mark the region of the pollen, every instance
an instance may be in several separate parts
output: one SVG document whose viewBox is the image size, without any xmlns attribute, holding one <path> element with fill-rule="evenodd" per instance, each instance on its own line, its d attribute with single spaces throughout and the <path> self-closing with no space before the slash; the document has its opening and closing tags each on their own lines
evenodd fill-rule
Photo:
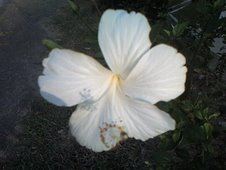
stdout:
<svg viewBox="0 0 226 170">
<path fill-rule="evenodd" d="M 100 138 L 102 143 L 108 148 L 112 148 L 116 146 L 119 142 L 126 139 L 125 136 L 124 127 L 120 125 L 121 121 L 120 122 L 104 123 L 103 122 L 103 127 L 101 127 L 99 128 L 100 132 Z"/>
<path fill-rule="evenodd" d="M 119 74 L 116 74 L 112 76 L 112 83 L 118 85 L 120 85 L 122 80 Z"/>
</svg>

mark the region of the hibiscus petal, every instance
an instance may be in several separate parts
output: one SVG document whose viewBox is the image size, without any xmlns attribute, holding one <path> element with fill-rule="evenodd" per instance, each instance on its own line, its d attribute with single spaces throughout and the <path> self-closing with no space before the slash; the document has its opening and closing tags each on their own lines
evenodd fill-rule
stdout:
<svg viewBox="0 0 226 170">
<path fill-rule="evenodd" d="M 49 55 L 49 57 L 43 60 L 43 64 L 44 68 L 43 75 L 39 77 L 38 82 L 40 88 L 41 94 L 46 100 L 56 105 L 61 106 L 70 106 L 78 104 L 87 100 L 96 100 L 105 92 L 109 85 L 111 76 L 112 73 L 99 64 L 99 63 L 92 58 L 81 53 L 76 52 L 69 50 L 53 49 Z"/>
<path fill-rule="evenodd" d="M 185 58 L 182 54 L 178 53 L 176 49 L 167 45 L 161 44 L 154 47 L 147 52 L 141 59 L 137 64 L 128 77 L 124 83 L 123 88 L 126 94 L 131 97 L 149 102 L 153 104 L 157 103 L 159 101 L 168 101 L 177 97 L 183 93 L 185 88 L 185 84 L 187 68 L 184 66 L 185 62 Z"/>
<path fill-rule="evenodd" d="M 135 139 L 139 139 L 143 141 L 148 140 L 146 139 L 152 138 L 166 132 L 170 130 L 174 130 L 175 128 L 175 123 L 174 119 L 171 118 L 170 115 L 165 112 L 160 110 L 155 106 L 151 104 L 142 101 L 134 100 L 127 98 L 127 106 L 123 115 L 124 124 L 126 128 L 126 131 L 128 135 L 128 137 L 134 137 Z"/>
<path fill-rule="evenodd" d="M 78 105 L 77 109 L 72 115 L 70 119 L 70 127 L 72 135 L 76 137 L 77 141 L 82 145 L 97 152 L 109 150 L 116 146 L 120 141 L 125 139 L 127 135 L 130 137 L 134 137 L 137 139 L 146 140 L 156 136 L 169 130 L 173 130 L 175 127 L 175 121 L 166 113 L 160 110 L 156 107 L 148 103 L 140 101 L 136 101 L 124 95 L 120 88 L 120 83 L 117 83 L 114 79 L 110 88 L 107 93 L 101 97 L 98 101 L 94 102 L 86 102 Z"/>
<path fill-rule="evenodd" d="M 129 13 L 123 10 L 107 10 L 102 16 L 99 26 L 99 31 L 98 36 L 99 44 L 106 61 L 111 69 L 115 74 L 120 74 L 123 79 L 125 79 L 142 55 L 150 48 L 151 44 L 149 37 L 149 33 L 151 29 L 147 20 L 142 14 L 133 12 Z"/>
<path fill-rule="evenodd" d="M 85 102 L 78 105 L 76 111 L 72 115 L 70 119 L 70 127 L 72 135 L 76 137 L 77 140 L 81 145 L 93 150 L 94 151 L 99 152 L 109 150 L 117 145 L 117 144 L 121 139 L 121 133 L 125 131 L 120 115 L 123 111 L 123 105 L 119 102 L 121 101 L 120 97 L 117 93 L 116 84 L 114 80 L 112 80 L 111 86 L 108 90 L 98 101 L 94 102 Z"/>
</svg>

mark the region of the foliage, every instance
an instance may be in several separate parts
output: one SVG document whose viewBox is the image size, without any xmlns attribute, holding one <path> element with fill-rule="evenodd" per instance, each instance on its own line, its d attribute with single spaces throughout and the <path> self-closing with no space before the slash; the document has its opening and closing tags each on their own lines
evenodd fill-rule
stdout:
<svg viewBox="0 0 226 170">
<path fill-rule="evenodd" d="M 70 6 L 74 13 L 79 14 L 80 8 L 78 5 L 78 4 L 71 0 L 68 0 L 68 2 Z"/>
<path fill-rule="evenodd" d="M 53 48 L 57 48 L 61 49 L 62 47 L 60 45 L 53 41 L 48 39 L 43 39 L 42 44 L 43 42 L 43 46 L 44 45 L 50 50 L 55 49 Z"/>
<path fill-rule="evenodd" d="M 214 124 L 215 120 L 219 117 L 220 113 L 213 113 L 209 110 L 208 103 L 208 99 L 199 97 L 194 100 L 180 100 L 169 103 L 161 103 L 162 107 L 164 107 L 166 111 L 170 112 L 176 121 L 177 123 L 175 131 L 171 133 L 167 133 L 160 136 L 160 142 L 158 146 L 158 151 L 154 155 L 156 169 L 208 169 L 216 167 L 219 169 L 224 167 L 224 161 L 221 157 L 222 152 L 218 148 L 215 140 L 218 134 L 221 133 L 220 129 L 216 129 Z"/>
</svg>

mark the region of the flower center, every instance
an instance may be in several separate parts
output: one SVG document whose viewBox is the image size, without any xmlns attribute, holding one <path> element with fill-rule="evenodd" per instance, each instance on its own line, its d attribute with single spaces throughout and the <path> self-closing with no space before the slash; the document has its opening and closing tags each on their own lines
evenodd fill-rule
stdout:
<svg viewBox="0 0 226 170">
<path fill-rule="evenodd" d="M 124 127 L 120 125 L 121 121 L 120 123 L 116 122 L 112 122 L 114 123 L 104 123 L 104 125 L 103 126 L 99 128 L 100 132 L 100 137 L 103 144 L 108 148 L 112 148 L 116 146 L 119 142 L 126 139 L 127 137 L 127 135 L 124 131 Z"/>
<path fill-rule="evenodd" d="M 122 80 L 119 74 L 114 74 L 116 75 L 113 75 L 112 79 L 112 83 L 116 85 L 120 85 L 121 84 L 121 80 Z"/>
</svg>

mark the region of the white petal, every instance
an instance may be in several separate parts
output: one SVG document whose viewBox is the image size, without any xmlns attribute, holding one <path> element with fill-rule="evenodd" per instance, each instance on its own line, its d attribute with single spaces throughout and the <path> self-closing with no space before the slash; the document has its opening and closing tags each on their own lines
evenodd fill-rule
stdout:
<svg viewBox="0 0 226 170">
<path fill-rule="evenodd" d="M 43 75 L 39 77 L 38 82 L 42 96 L 48 101 L 59 106 L 70 106 L 75 105 L 82 102 L 86 100 L 95 100 L 99 98 L 109 86 L 111 75 L 112 73 L 99 64 L 99 63 L 92 58 L 81 53 L 75 52 L 70 50 L 66 50 L 54 49 L 49 55 L 49 57 L 43 60 L 43 64 L 44 68 Z"/>
<path fill-rule="evenodd" d="M 177 97 L 183 93 L 185 88 L 185 84 L 187 68 L 184 66 L 185 62 L 185 58 L 182 54 L 178 53 L 176 49 L 167 45 L 162 44 L 154 47 L 145 54 L 138 63 L 132 71 L 125 82 L 123 88 L 126 94 L 131 97 L 149 102 L 153 104 L 157 103 L 159 101 L 168 101 Z"/>
<path fill-rule="evenodd" d="M 120 82 L 119 84 L 113 79 L 111 87 L 106 94 L 101 97 L 98 101 L 90 103 L 86 102 L 79 105 L 77 109 L 72 115 L 70 121 L 70 128 L 73 136 L 75 136 L 77 140 L 80 144 L 97 152 L 109 150 L 117 145 L 118 142 L 125 139 L 125 133 L 130 137 L 134 137 L 137 139 L 146 140 L 156 136 L 169 130 L 173 130 L 175 127 L 175 121 L 166 113 L 160 110 L 154 106 L 150 104 L 143 102 L 134 100 L 129 98 L 123 94 L 119 87 Z"/>
<path fill-rule="evenodd" d="M 123 10 L 107 10 L 102 16 L 99 26 L 99 31 L 98 36 L 99 44 L 106 61 L 111 69 L 115 74 L 120 74 L 123 79 L 126 78 L 129 73 L 134 66 L 140 58 L 144 52 L 145 52 L 150 48 L 151 44 L 149 37 L 149 33 L 151 29 L 147 20 L 142 14 L 133 12 L 129 13 Z"/>
<path fill-rule="evenodd" d="M 120 102 L 120 97 L 117 92 L 116 82 L 113 77 L 111 86 L 108 90 L 98 101 L 94 102 L 86 102 L 79 104 L 76 111 L 72 115 L 70 119 L 70 127 L 72 135 L 76 137 L 77 140 L 81 145 L 93 150 L 94 151 L 99 152 L 109 150 L 116 146 L 121 139 L 121 133 L 125 131 L 120 114 L 124 111 L 123 106 Z"/>
<path fill-rule="evenodd" d="M 135 100 L 128 98 L 127 99 L 127 106 L 123 115 L 124 124 L 127 130 L 126 131 L 129 137 L 134 137 L 135 139 L 139 139 L 143 141 L 148 140 L 146 139 L 152 138 L 166 132 L 170 130 L 174 130 L 175 128 L 175 123 L 174 119 L 171 118 L 170 115 L 160 110 L 155 106 L 151 104 L 141 101 Z"/>
</svg>

